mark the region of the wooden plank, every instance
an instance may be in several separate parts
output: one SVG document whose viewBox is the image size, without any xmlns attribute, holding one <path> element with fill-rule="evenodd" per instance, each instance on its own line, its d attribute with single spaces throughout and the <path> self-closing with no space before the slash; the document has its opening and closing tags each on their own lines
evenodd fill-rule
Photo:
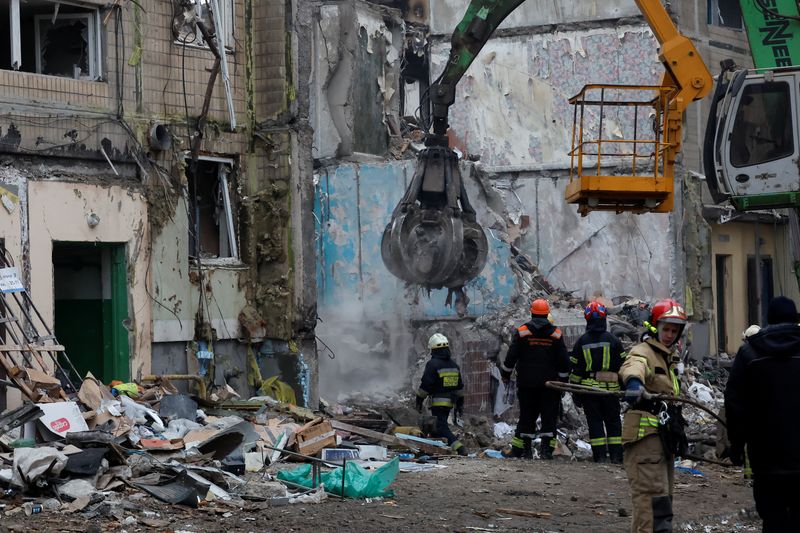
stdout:
<svg viewBox="0 0 800 533">
<path fill-rule="evenodd" d="M 388 434 L 378 432 L 344 423 L 336 420 L 329 420 L 333 428 L 376 440 L 383 442 L 417 451 L 421 450 L 427 453 L 435 455 L 440 455 L 443 450 L 432 446 L 413 444 Z M 431 448 L 427 451 L 425 448 Z"/>
<path fill-rule="evenodd" d="M 64 351 L 66 348 L 62 345 L 40 345 L 34 344 L 18 345 L 0 345 L 0 352 L 11 351 L 16 351 L 20 352 L 27 351 L 33 352 L 48 351 Z"/>
<path fill-rule="evenodd" d="M 308 422 L 297 430 L 295 433 L 298 434 L 302 433 L 307 430 L 311 427 L 323 421 L 323 417 L 317 417 L 312 420 Z"/>
<path fill-rule="evenodd" d="M 4 368 L 8 376 L 10 376 L 24 394 L 35 403 L 38 399 L 32 390 L 27 385 L 21 377 L 21 373 L 18 368 L 13 364 L 13 360 L 8 361 L 6 356 L 0 351 L 0 363 Z"/>
</svg>

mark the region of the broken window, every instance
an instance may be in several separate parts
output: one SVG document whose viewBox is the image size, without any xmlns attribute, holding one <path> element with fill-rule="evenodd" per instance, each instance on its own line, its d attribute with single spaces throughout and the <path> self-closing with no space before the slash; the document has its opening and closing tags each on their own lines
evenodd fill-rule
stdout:
<svg viewBox="0 0 800 533">
<path fill-rule="evenodd" d="M 199 158 L 195 164 L 187 160 L 189 235 L 189 257 L 202 260 L 218 258 L 231 258 L 238 259 L 238 250 L 232 203 L 231 179 L 233 164 L 231 160 L 208 158 Z"/>
<path fill-rule="evenodd" d="M 0 40 L 0 68 L 78 79 L 97 79 L 101 76 L 100 59 L 100 19 L 98 8 L 43 0 L 0 0 L 0 34 L 10 35 L 8 39 Z"/>
<path fill-rule="evenodd" d="M 200 20 L 212 34 L 216 27 L 213 9 L 215 4 L 219 6 L 219 20 L 221 27 L 217 33 L 217 40 L 227 48 L 233 48 L 234 40 L 233 28 L 234 0 L 183 0 L 182 4 L 183 12 L 183 22 L 176 36 L 176 41 L 182 43 L 206 46 L 200 30 L 196 27 L 195 20 Z"/>
<path fill-rule="evenodd" d="M 739 30 L 743 29 L 743 22 L 741 9 L 739 0 L 708 0 L 708 25 L 725 27 Z"/>
</svg>

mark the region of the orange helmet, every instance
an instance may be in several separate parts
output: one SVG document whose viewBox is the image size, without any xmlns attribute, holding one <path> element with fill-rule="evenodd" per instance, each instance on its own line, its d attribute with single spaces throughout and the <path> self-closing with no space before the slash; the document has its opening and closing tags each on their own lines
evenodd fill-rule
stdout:
<svg viewBox="0 0 800 533">
<path fill-rule="evenodd" d="M 605 318 L 607 315 L 606 307 L 602 304 L 596 301 L 593 301 L 588 304 L 584 310 L 584 316 L 587 321 L 593 318 Z"/>
<path fill-rule="evenodd" d="M 657 325 L 658 321 L 663 321 L 680 325 L 685 325 L 687 322 L 687 316 L 683 307 L 676 301 L 672 299 L 665 299 L 656 303 L 651 310 L 651 317 L 650 322 L 653 326 Z"/>
<path fill-rule="evenodd" d="M 542 299 L 536 299 L 531 303 L 530 311 L 532 315 L 543 316 L 547 316 L 550 312 L 550 308 L 549 304 L 546 300 Z"/>
</svg>

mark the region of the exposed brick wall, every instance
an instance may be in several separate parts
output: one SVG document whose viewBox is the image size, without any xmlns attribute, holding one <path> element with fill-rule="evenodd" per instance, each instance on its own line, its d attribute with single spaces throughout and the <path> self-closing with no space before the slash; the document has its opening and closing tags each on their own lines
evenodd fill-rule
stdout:
<svg viewBox="0 0 800 533">
<path fill-rule="evenodd" d="M 285 28 L 285 0 L 266 0 L 254 3 L 253 12 L 254 41 L 253 48 L 254 62 L 259 66 L 255 69 L 254 77 L 256 96 L 256 120 L 261 122 L 267 119 L 273 118 L 286 109 L 287 97 L 287 81 L 286 56 L 287 34 Z"/>
<path fill-rule="evenodd" d="M 491 393 L 491 382 L 490 367 L 493 363 L 487 359 L 495 354 L 490 352 L 493 348 L 493 343 L 486 341 L 472 341 L 466 343 L 466 349 L 461 367 L 462 377 L 465 387 L 465 413 L 470 414 L 491 415 L 493 400 Z"/>
</svg>

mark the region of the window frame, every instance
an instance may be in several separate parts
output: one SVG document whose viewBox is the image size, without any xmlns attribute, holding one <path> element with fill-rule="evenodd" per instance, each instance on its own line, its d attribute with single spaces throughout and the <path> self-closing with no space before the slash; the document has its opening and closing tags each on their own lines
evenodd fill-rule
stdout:
<svg viewBox="0 0 800 533">
<path fill-rule="evenodd" d="M 222 191 L 222 195 L 227 242 L 229 254 L 225 256 L 218 255 L 217 257 L 205 258 L 200 257 L 199 240 L 198 236 L 196 255 L 188 254 L 190 261 L 195 261 L 202 264 L 211 265 L 229 264 L 233 261 L 236 265 L 241 263 L 241 259 L 238 246 L 238 235 L 234 220 L 233 204 L 231 196 L 231 183 L 230 176 L 234 174 L 236 167 L 236 161 L 232 158 L 213 156 L 201 156 L 197 158 L 198 162 L 217 163 L 217 179 Z M 186 194 L 187 202 L 187 211 L 191 212 L 196 200 L 191 198 L 189 184 L 187 180 Z M 189 165 L 191 161 L 191 154 L 187 153 L 183 155 L 187 164 L 187 178 L 189 178 Z M 197 229 L 192 226 L 192 218 L 188 220 L 190 233 Z M 190 176 L 195 182 L 195 190 L 197 176 Z"/>
<path fill-rule="evenodd" d="M 739 0 L 731 0 L 739 9 L 739 17 L 742 24 L 738 27 L 725 24 L 720 14 L 720 7 L 719 5 L 722 0 L 707 0 L 707 25 L 722 28 L 726 28 L 735 31 L 744 31 L 744 15 L 741 11 Z"/>
<path fill-rule="evenodd" d="M 89 57 L 87 61 L 89 68 L 89 75 L 79 79 L 91 81 L 101 80 L 103 75 L 102 54 L 102 45 L 103 37 L 100 19 L 100 9 L 97 5 L 51 0 L 44 1 L 55 6 L 62 4 L 76 7 L 86 11 L 81 13 L 60 13 L 57 18 L 65 19 L 70 18 L 74 19 L 88 17 Z M 10 60 L 11 70 L 19 72 L 22 66 L 22 37 L 21 26 L 22 21 L 20 5 L 20 0 L 10 0 L 9 5 L 10 47 Z M 49 15 L 33 15 L 34 29 L 34 38 L 36 53 L 34 74 L 69 79 L 75 79 L 75 77 L 41 73 L 41 40 L 39 21 L 48 19 Z"/>
<path fill-rule="evenodd" d="M 87 77 L 82 76 L 77 79 L 83 79 L 96 80 L 100 78 L 100 63 L 99 59 L 100 55 L 99 32 L 100 25 L 99 14 L 99 10 L 95 9 L 91 9 L 84 13 L 66 13 L 58 15 L 57 20 L 83 19 L 87 20 L 88 34 L 88 40 L 87 47 L 89 55 L 87 62 L 89 68 L 89 72 Z M 53 17 L 46 15 L 34 15 L 34 24 L 36 55 L 36 73 L 42 75 L 72 78 L 68 76 L 61 76 L 54 74 L 42 74 L 42 47 L 40 22 L 44 21 L 46 22 Z"/>
</svg>

